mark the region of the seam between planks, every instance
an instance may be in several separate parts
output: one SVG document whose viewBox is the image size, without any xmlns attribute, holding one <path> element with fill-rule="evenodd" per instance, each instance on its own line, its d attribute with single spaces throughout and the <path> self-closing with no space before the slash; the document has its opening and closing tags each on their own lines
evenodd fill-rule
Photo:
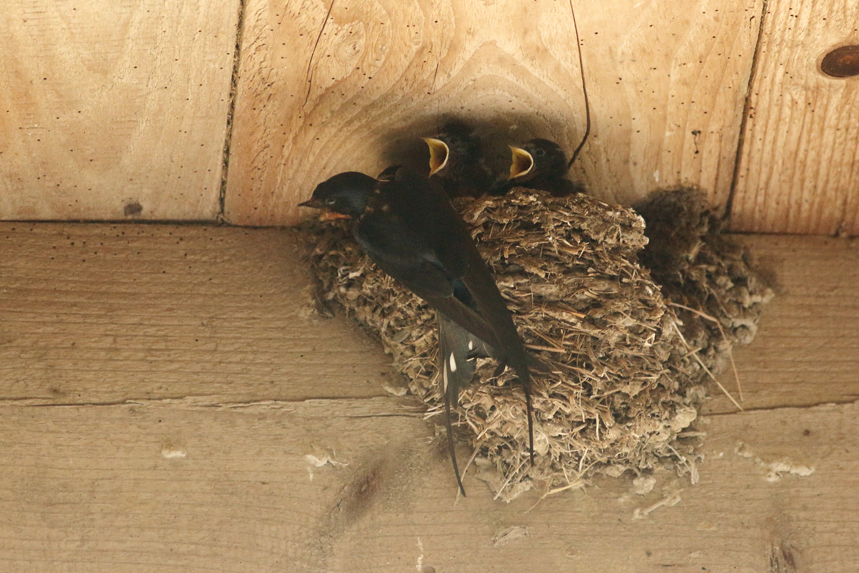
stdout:
<svg viewBox="0 0 859 573">
<path fill-rule="evenodd" d="M 745 134 L 748 120 L 752 94 L 758 67 L 765 23 L 768 10 L 769 0 L 763 0 L 753 58 L 748 82 L 746 88 L 746 95 L 744 103 L 735 157 L 734 168 L 728 197 L 723 215 L 723 220 L 730 220 L 733 203 L 740 171 L 740 166 L 742 153 L 745 141 Z"/>
<path fill-rule="evenodd" d="M 233 58 L 233 65 L 230 84 L 229 99 L 222 159 L 222 168 L 219 195 L 218 213 L 215 219 L 220 223 L 225 223 L 225 206 L 232 135 L 234 126 L 234 117 L 237 95 L 238 79 L 241 57 L 241 49 L 246 8 L 246 0 L 239 0 L 237 23 L 236 40 Z"/>
</svg>

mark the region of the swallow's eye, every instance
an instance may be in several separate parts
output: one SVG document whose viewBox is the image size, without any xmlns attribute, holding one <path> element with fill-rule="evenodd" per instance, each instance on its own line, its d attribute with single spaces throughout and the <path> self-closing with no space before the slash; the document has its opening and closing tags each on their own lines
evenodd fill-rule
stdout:
<svg viewBox="0 0 859 573">
<path fill-rule="evenodd" d="M 542 157 L 546 154 L 545 150 L 541 148 L 537 148 L 535 151 L 534 155 L 538 157 Z"/>
<path fill-rule="evenodd" d="M 324 199 L 324 204 L 328 206 L 332 206 L 336 203 L 336 199 L 332 197 L 331 197 Z"/>
</svg>

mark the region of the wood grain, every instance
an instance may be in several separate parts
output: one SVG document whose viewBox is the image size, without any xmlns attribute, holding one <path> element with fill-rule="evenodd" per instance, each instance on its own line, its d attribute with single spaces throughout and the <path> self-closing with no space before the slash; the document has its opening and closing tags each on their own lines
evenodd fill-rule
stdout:
<svg viewBox="0 0 859 573">
<path fill-rule="evenodd" d="M 0 79 L 0 219 L 213 219 L 218 215 L 221 172 L 238 17 L 239 0 L 178 3 L 161 0 L 121 1 L 84 0 L 72 3 L 36 2 L 7 2 L 0 14 L 0 50 L 4 55 Z"/>
<path fill-rule="evenodd" d="M 213 401 L 366 397 L 387 395 L 384 387 L 401 384 L 378 345 L 341 317 L 325 320 L 315 315 L 301 253 L 302 238 L 295 231 L 170 225 L 0 224 L 0 398 L 38 404 L 113 403 L 133 399 L 211 396 Z M 859 379 L 854 375 L 859 337 L 859 250 L 855 241 L 805 237 L 743 237 L 755 262 L 773 284 L 778 296 L 765 308 L 757 338 L 751 346 L 735 350 L 747 409 L 810 405 L 859 400 Z M 713 386 L 707 412 L 733 413 L 736 408 Z M 729 371 L 719 378 L 727 388 L 736 387 Z"/>
<path fill-rule="evenodd" d="M 826 76 L 819 69 L 821 60 L 832 49 L 849 44 L 859 44 L 859 5 L 850 0 L 832 0 L 825 2 L 803 0 L 796 2 L 771 2 L 767 13 L 750 101 L 731 217 L 732 229 L 755 232 L 816 234 L 859 234 L 859 82 L 856 77 L 839 79 Z"/>
<path fill-rule="evenodd" d="M 239 224 L 279 224 L 295 222 L 299 216 L 295 203 L 307 197 L 318 182 L 341 170 L 361 170 L 374 174 L 392 162 L 422 163 L 425 152 L 418 136 L 435 133 L 449 116 L 468 119 L 485 139 L 490 162 L 500 170 L 509 165 L 507 145 L 537 136 L 554 139 L 571 152 L 584 135 L 585 109 L 571 3 L 473 2 L 387 1 L 282 3 L 269 0 L 251 0 L 247 3 L 226 204 L 226 219 Z M 592 1 L 576 4 L 593 125 L 591 139 L 573 176 L 588 183 L 594 194 L 612 201 L 632 202 L 657 188 L 692 185 L 706 189 L 717 204 L 727 201 L 761 0 L 651 4 L 628 0 L 619 4 Z"/>
<path fill-rule="evenodd" d="M 249 230 L 196 226 L 30 224 L 0 223 L 0 384 L 3 399 L 39 404 L 110 403 L 154 397 L 165 398 L 211 395 L 230 401 L 265 399 L 294 400 L 315 397 L 357 397 L 385 395 L 382 385 L 395 385 L 399 382 L 379 346 L 341 318 L 328 320 L 314 314 L 309 281 L 300 260 L 301 240 L 294 232 L 279 230 Z"/>
<path fill-rule="evenodd" d="M 608 572 L 705 571 L 849 571 L 859 559 L 854 533 L 859 527 L 859 418 L 856 405 L 778 410 L 710 417 L 698 426 L 707 432 L 707 460 L 699 465 L 700 481 L 695 487 L 665 471 L 656 471 L 651 492 L 636 496 L 630 478 L 596 480 L 595 487 L 551 496 L 539 503 L 535 492 L 506 505 L 492 500 L 487 488 L 467 474 L 468 497 L 454 504 L 455 485 L 438 441 L 431 443 L 427 423 L 405 411 L 395 398 L 264 404 L 215 409 L 187 403 L 148 402 L 131 405 L 59 407 L 4 406 L 0 422 L 0 559 L 5 570 L 26 572 L 59 569 L 66 571 L 312 571 L 551 571 L 583 569 Z"/>
<path fill-rule="evenodd" d="M 470 470 L 464 479 L 469 497 L 454 503 L 456 488 L 442 441 L 413 401 L 378 397 L 393 380 L 385 355 L 340 320 L 321 320 L 308 314 L 307 281 L 298 256 L 300 239 L 294 231 L 169 225 L 0 224 L 0 570 L 128 573 L 174 571 L 556 571 L 585 569 L 604 572 L 709 571 L 849 571 L 859 559 L 854 533 L 859 527 L 859 383 L 856 378 L 859 319 L 856 289 L 859 252 L 856 241 L 816 237 L 745 237 L 757 266 L 770 276 L 778 295 L 765 311 L 756 342 L 736 355 L 750 412 L 736 413 L 722 398 L 713 398 L 696 429 L 707 433 L 698 485 L 657 469 L 652 491 L 638 496 L 630 479 L 597 478 L 590 487 L 539 499 L 533 491 L 508 504 L 497 502 Z"/>
<path fill-rule="evenodd" d="M 594 0 L 576 3 L 593 125 L 581 162 L 574 169 L 574 177 L 585 181 L 594 194 L 609 201 L 632 204 L 654 190 L 691 186 L 704 190 L 715 207 L 723 209 L 729 197 L 745 99 L 759 30 L 762 0 L 697 0 L 690 2 L 644 2 L 636 0 L 609 3 Z"/>
<path fill-rule="evenodd" d="M 737 348 L 734 354 L 742 383 L 745 408 L 752 409 L 786 406 L 805 406 L 830 402 L 851 402 L 859 399 L 859 377 L 856 372 L 859 355 L 859 295 L 855 286 L 859 283 L 859 241 L 818 237 L 783 236 L 736 236 L 748 247 L 753 267 L 763 273 L 777 295 L 764 309 L 755 341 L 749 346 Z M 733 412 L 736 408 L 713 386 L 707 412 Z M 735 389 L 735 379 L 730 371 L 719 377 L 726 388 Z"/>
<path fill-rule="evenodd" d="M 295 203 L 307 197 L 318 182 L 339 171 L 358 170 L 375 174 L 391 163 L 425 163 L 422 136 L 436 133 L 447 117 L 466 117 L 492 145 L 489 154 L 509 166 L 508 142 L 529 139 L 537 132 L 553 137 L 570 149 L 584 133 L 583 100 L 570 6 L 562 2 L 525 4 L 511 0 L 496 2 L 432 2 L 428 0 L 288 3 L 266 0 L 251 0 L 247 3 L 226 203 L 226 219 L 237 224 L 279 224 L 296 222 L 299 214 Z"/>
</svg>

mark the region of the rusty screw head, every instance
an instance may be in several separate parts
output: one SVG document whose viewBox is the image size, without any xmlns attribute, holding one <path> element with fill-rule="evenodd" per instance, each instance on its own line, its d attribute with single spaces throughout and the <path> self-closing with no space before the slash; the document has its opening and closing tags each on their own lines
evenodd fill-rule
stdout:
<svg viewBox="0 0 859 573">
<path fill-rule="evenodd" d="M 850 45 L 837 48 L 826 54 L 821 63 L 821 71 L 829 76 L 837 78 L 845 78 L 855 76 L 859 76 L 859 45 Z"/>
</svg>

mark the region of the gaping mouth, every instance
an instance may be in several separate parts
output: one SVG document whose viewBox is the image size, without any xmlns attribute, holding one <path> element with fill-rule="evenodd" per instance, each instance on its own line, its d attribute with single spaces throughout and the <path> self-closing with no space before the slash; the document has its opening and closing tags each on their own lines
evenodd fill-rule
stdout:
<svg viewBox="0 0 859 573">
<path fill-rule="evenodd" d="M 449 147 L 444 141 L 433 138 L 423 138 L 430 150 L 430 162 L 429 160 L 430 171 L 429 176 L 433 175 L 445 167 L 448 161 L 449 155 Z"/>
<path fill-rule="evenodd" d="M 512 160 L 509 179 L 515 179 L 527 175 L 534 168 L 534 162 L 533 158 L 529 152 L 521 148 L 510 146 L 512 153 Z"/>
<path fill-rule="evenodd" d="M 298 204 L 299 207 L 305 207 L 317 209 L 322 209 L 318 220 L 325 222 L 340 219 L 349 219 L 350 216 L 326 209 L 323 203 L 318 198 L 312 197 L 309 200 Z"/>
</svg>

